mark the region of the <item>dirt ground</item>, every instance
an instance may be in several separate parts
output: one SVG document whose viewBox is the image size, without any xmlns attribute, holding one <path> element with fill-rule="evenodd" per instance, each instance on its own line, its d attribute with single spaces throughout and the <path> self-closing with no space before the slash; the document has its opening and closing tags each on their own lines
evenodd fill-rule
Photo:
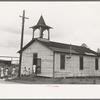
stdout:
<svg viewBox="0 0 100 100">
<path fill-rule="evenodd" d="M 23 78 L 17 78 L 8 80 L 6 81 L 18 82 L 16 83 L 30 84 L 100 84 L 100 77 L 94 78 L 95 77 L 83 78 L 64 78 L 66 79 L 62 78 L 53 78 L 55 79 L 51 78 L 39 77 L 30 78 L 26 77 L 21 77 Z"/>
</svg>

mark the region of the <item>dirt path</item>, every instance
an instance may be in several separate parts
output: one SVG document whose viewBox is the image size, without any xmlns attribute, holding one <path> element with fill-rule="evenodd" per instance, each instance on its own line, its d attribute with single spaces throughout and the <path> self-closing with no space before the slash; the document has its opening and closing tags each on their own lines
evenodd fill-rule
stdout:
<svg viewBox="0 0 100 100">
<path fill-rule="evenodd" d="M 41 78 L 37 77 L 32 79 L 23 78 L 19 79 L 9 80 L 9 81 L 18 83 L 27 84 L 100 84 L 100 78 L 94 78 L 96 79 L 92 78 L 70 78 L 62 79 L 64 78 L 59 79 L 45 78 Z"/>
<path fill-rule="evenodd" d="M 19 83 L 9 81 L 5 81 L 5 79 L 0 79 L 0 84 L 21 84 Z"/>
</svg>

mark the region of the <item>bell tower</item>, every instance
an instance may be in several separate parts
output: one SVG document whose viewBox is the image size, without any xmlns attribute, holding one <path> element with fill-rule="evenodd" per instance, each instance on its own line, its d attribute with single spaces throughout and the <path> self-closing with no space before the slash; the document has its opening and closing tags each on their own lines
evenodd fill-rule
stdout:
<svg viewBox="0 0 100 100">
<path fill-rule="evenodd" d="M 32 39 L 34 39 L 34 33 L 36 29 L 39 29 L 39 38 L 43 38 L 41 39 L 45 38 L 43 37 L 43 33 L 46 29 L 48 33 L 48 35 L 47 39 L 50 40 L 50 29 L 51 29 L 53 28 L 47 25 L 46 24 L 44 20 L 42 14 L 38 22 L 35 26 L 29 27 L 33 29 L 33 34 Z"/>
</svg>

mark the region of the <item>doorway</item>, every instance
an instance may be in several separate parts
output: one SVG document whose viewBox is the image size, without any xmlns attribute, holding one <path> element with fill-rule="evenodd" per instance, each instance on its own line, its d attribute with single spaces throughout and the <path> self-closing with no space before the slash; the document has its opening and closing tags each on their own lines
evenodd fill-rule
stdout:
<svg viewBox="0 0 100 100">
<path fill-rule="evenodd" d="M 33 65 L 34 65 L 38 66 L 36 68 L 36 74 L 40 74 L 41 72 L 41 58 L 38 58 L 38 53 L 34 53 L 33 56 Z"/>
</svg>

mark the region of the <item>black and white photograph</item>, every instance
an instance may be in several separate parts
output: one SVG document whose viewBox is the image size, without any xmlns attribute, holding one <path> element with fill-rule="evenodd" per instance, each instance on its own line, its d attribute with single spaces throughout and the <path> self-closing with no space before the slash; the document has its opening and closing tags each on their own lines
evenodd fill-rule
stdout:
<svg viewBox="0 0 100 100">
<path fill-rule="evenodd" d="M 96 99 L 100 98 L 100 39 L 100 1 L 4 1 L 6 2 L 0 1 L 0 99 L 45 99 L 43 98 L 50 99 Z"/>
<path fill-rule="evenodd" d="M 0 20 L 0 83 L 3 84 L 100 84 L 100 2 L 0 2 L 0 13 L 1 11 Z"/>
</svg>

